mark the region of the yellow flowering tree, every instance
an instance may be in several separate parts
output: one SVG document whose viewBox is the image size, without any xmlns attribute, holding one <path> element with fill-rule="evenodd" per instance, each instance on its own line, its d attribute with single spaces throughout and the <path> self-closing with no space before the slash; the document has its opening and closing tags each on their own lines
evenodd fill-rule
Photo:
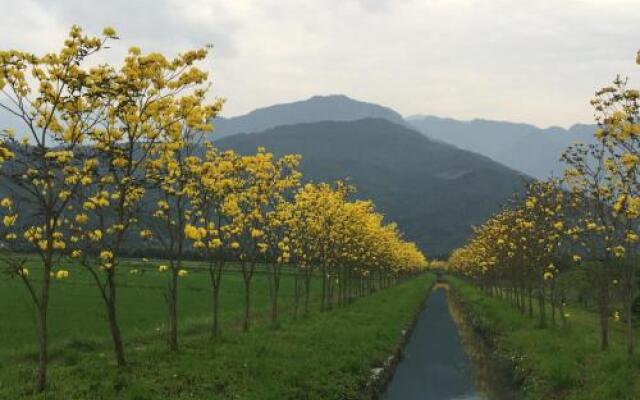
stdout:
<svg viewBox="0 0 640 400">
<path fill-rule="evenodd" d="M 547 301 L 550 300 L 552 321 L 555 325 L 557 308 L 564 316 L 564 287 L 559 284 L 560 273 L 569 249 L 565 241 L 567 197 L 558 180 L 552 179 L 547 181 L 533 181 L 528 184 L 526 194 L 522 200 L 516 200 L 475 229 L 466 245 L 452 254 L 450 264 L 454 269 L 471 276 L 491 295 L 496 293 L 505 297 L 524 314 L 528 304 L 529 316 L 533 318 L 533 294 L 537 298 L 539 322 L 540 328 L 547 325 Z"/>
<path fill-rule="evenodd" d="M 627 87 L 627 80 L 617 77 L 612 84 L 598 91 L 592 101 L 598 125 L 595 135 L 596 143 L 588 147 L 576 145 L 568 149 L 564 156 L 569 168 L 565 171 L 571 181 L 573 190 L 582 195 L 583 217 L 582 231 L 590 238 L 590 243 L 602 256 L 598 288 L 602 330 L 602 348 L 607 348 L 607 322 L 609 318 L 610 284 L 618 275 L 622 284 L 615 287 L 623 300 L 627 332 L 628 353 L 632 355 L 634 347 L 633 338 L 632 307 L 637 291 L 635 258 L 638 246 L 638 220 L 640 213 L 640 91 Z"/>
<path fill-rule="evenodd" d="M 299 163 L 299 156 L 288 155 L 276 160 L 272 154 L 266 152 L 264 148 L 259 148 L 257 153 L 252 156 L 243 156 L 240 160 L 242 174 L 241 179 L 242 185 L 237 204 L 240 211 L 232 221 L 233 228 L 229 230 L 231 239 L 230 248 L 239 262 L 244 284 L 244 290 L 245 310 L 243 322 L 243 328 L 246 332 L 250 327 L 251 284 L 258 261 L 266 262 L 265 256 L 268 246 L 264 238 L 266 230 L 269 224 L 269 217 L 286 192 L 293 189 L 299 183 L 300 173 L 296 170 Z"/>
<path fill-rule="evenodd" d="M 383 216 L 375 212 L 372 203 L 367 201 L 348 201 L 347 196 L 356 189 L 338 181 L 334 186 L 325 183 L 315 184 L 306 184 L 297 192 L 291 208 L 291 221 L 288 230 L 288 240 L 286 248 L 291 255 L 291 261 L 297 264 L 295 284 L 298 288 L 298 279 L 302 277 L 305 290 L 305 313 L 308 309 L 308 304 L 310 281 L 315 269 L 320 272 L 322 281 L 321 310 L 326 310 L 334 306 L 334 301 L 341 306 L 348 303 L 358 296 L 362 296 L 375 290 L 374 275 L 378 277 L 377 283 L 380 288 L 386 287 L 402 277 L 410 275 L 426 267 L 426 259 L 413 243 L 403 242 L 395 224 L 383 224 Z M 296 312 L 299 293 L 296 290 L 295 307 Z"/>
<path fill-rule="evenodd" d="M 205 113 L 195 120 L 198 126 L 185 125 L 181 135 L 170 138 L 155 146 L 152 152 L 152 159 L 148 161 L 148 175 L 158 192 L 159 199 L 150 225 L 152 237 L 159 243 L 169 261 L 168 269 L 169 281 L 166 297 L 168 308 L 169 333 L 168 340 L 170 348 L 174 351 L 178 349 L 178 287 L 179 277 L 186 276 L 188 272 L 183 263 L 189 239 L 194 241 L 193 247 L 197 249 L 205 246 L 203 241 L 207 231 L 203 228 L 198 229 L 193 224 L 194 215 L 191 203 L 191 199 L 197 199 L 200 195 L 197 182 L 202 172 L 202 161 L 198 154 L 201 135 L 192 129 L 202 128 L 210 116 Z"/>
<path fill-rule="evenodd" d="M 296 194 L 293 202 L 292 217 L 288 227 L 292 260 L 296 267 L 294 278 L 296 291 L 294 307 L 296 314 L 298 309 L 302 288 L 304 288 L 304 312 L 308 314 L 311 283 L 315 270 L 320 270 L 322 284 L 321 309 L 324 310 L 327 295 L 328 275 L 328 256 L 330 247 L 329 243 L 330 237 L 334 235 L 333 226 L 333 215 L 337 214 L 342 206 L 348 189 L 346 185 L 338 183 L 333 187 L 326 183 L 313 184 L 307 182 Z"/>
<path fill-rule="evenodd" d="M 210 279 L 212 295 L 212 316 L 211 333 L 212 337 L 218 337 L 220 333 L 219 317 L 220 291 L 224 266 L 232 251 L 230 237 L 235 230 L 234 221 L 238 221 L 240 210 L 238 203 L 242 186 L 242 166 L 239 156 L 232 151 L 221 152 L 208 142 L 199 175 L 194 181 L 196 196 L 190 198 L 193 216 L 191 224 L 187 228 L 187 236 L 193 243 L 193 247 L 206 259 Z"/>
<path fill-rule="evenodd" d="M 274 329 L 279 326 L 278 302 L 279 298 L 281 280 L 283 267 L 290 264 L 292 256 L 292 244 L 290 238 L 291 226 L 293 223 L 293 204 L 286 198 L 285 193 L 279 192 L 272 198 L 272 208 L 266 215 L 266 227 L 262 247 L 260 250 L 264 250 L 267 270 L 267 274 L 269 281 L 269 290 L 271 301 L 271 324 Z"/>
<path fill-rule="evenodd" d="M 127 241 L 151 239 L 152 233 L 140 226 L 140 219 L 145 211 L 143 206 L 150 197 L 149 186 L 159 171 L 167 173 L 163 156 L 182 147 L 183 129 L 208 130 L 207 119 L 215 114 L 220 107 L 220 102 L 205 104 L 208 75 L 195 65 L 207 56 L 206 48 L 188 51 L 170 59 L 159 53 L 143 54 L 139 48 L 131 46 L 119 70 L 109 65 L 102 65 L 92 68 L 88 84 L 92 90 L 100 94 L 98 103 L 93 107 L 98 119 L 88 137 L 92 144 L 89 157 L 81 168 L 93 173 L 79 180 L 85 188 L 82 199 L 75 211 L 73 227 L 82 252 L 74 255 L 92 276 L 105 306 L 117 364 L 121 366 L 125 364 L 124 348 L 117 316 L 117 281 L 119 267 Z"/>
<path fill-rule="evenodd" d="M 611 212 L 613 204 L 614 195 L 610 188 L 605 165 L 607 157 L 606 148 L 601 140 L 595 144 L 588 146 L 581 143 L 574 144 L 563 153 L 563 159 L 567 166 L 565 170 L 565 179 L 573 195 L 578 199 L 575 211 L 577 218 L 572 227 L 575 234 L 579 235 L 579 242 L 582 246 L 583 251 L 592 261 L 588 270 L 590 279 L 594 288 L 600 316 L 601 340 L 601 350 L 607 350 L 609 342 L 609 319 L 611 299 L 611 284 L 615 270 L 612 265 L 621 254 L 616 237 L 620 227 L 620 220 Z"/>
<path fill-rule="evenodd" d="M 102 94 L 92 86 L 93 70 L 85 67 L 88 58 L 103 49 L 107 41 L 115 37 L 113 30 L 105 29 L 103 37 L 91 37 L 84 35 L 79 27 L 73 26 L 60 51 L 39 56 L 15 50 L 0 51 L 0 110 L 20 122 L 20 131 L 4 130 L 0 135 L 0 174 L 3 186 L 11 188 L 12 195 L 2 201 L 2 222 L 6 231 L 2 238 L 8 247 L 19 247 L 37 253 L 41 263 L 39 283 L 33 282 L 23 262 L 10 262 L 11 272 L 20 276 L 27 288 L 36 308 L 37 334 L 39 345 L 39 359 L 36 387 L 39 392 L 45 389 L 48 360 L 48 313 L 51 276 L 63 278 L 70 274 L 67 270 L 56 270 L 63 256 L 70 251 L 70 239 L 67 235 L 69 221 L 66 216 L 67 209 L 79 195 L 83 179 L 87 180 L 87 172 L 82 167 L 85 156 L 84 146 L 90 138 L 101 115 L 95 111 L 102 102 Z M 18 216 L 17 209 L 25 210 Z"/>
<path fill-rule="evenodd" d="M 525 202 L 524 219 L 529 229 L 524 235 L 529 239 L 529 258 L 532 262 L 533 277 L 537 287 L 540 316 L 540 326 L 544 327 L 546 323 L 546 316 L 545 299 L 549 299 L 551 304 L 552 322 L 555 326 L 556 320 L 556 310 L 562 303 L 558 294 L 556 282 L 558 281 L 561 256 L 561 247 L 565 226 L 565 218 L 564 213 L 566 196 L 560 185 L 559 181 L 552 179 L 547 181 L 534 181 L 529 184 L 527 196 Z M 550 291 L 549 295 L 545 292 L 548 287 Z"/>
</svg>

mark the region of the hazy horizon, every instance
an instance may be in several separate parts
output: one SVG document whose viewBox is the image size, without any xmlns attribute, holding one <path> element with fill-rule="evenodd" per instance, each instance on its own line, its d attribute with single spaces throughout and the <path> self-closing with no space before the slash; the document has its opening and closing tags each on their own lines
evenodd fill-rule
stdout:
<svg viewBox="0 0 640 400">
<path fill-rule="evenodd" d="M 278 105 L 285 105 L 294 103 L 307 101 L 313 97 L 345 96 L 353 100 L 361 102 L 369 103 L 389 108 L 394 111 L 398 112 L 404 120 L 410 120 L 416 118 L 431 117 L 443 119 L 450 119 L 462 122 L 471 122 L 475 120 L 496 122 L 516 124 L 524 124 L 531 125 L 541 130 L 560 127 L 564 129 L 568 129 L 575 125 L 594 125 L 595 121 L 578 121 L 564 125 L 540 125 L 532 122 L 494 118 L 487 118 L 480 116 L 465 117 L 459 118 L 446 115 L 441 115 L 429 113 L 420 113 L 408 114 L 388 105 L 381 103 L 377 103 L 360 98 L 356 98 L 346 93 L 318 93 L 306 97 L 273 103 L 271 104 L 259 105 L 255 108 L 241 113 L 231 115 L 227 114 L 225 108 L 219 115 L 219 117 L 226 118 L 235 118 L 247 115 L 255 111 L 264 109 Z"/>
</svg>

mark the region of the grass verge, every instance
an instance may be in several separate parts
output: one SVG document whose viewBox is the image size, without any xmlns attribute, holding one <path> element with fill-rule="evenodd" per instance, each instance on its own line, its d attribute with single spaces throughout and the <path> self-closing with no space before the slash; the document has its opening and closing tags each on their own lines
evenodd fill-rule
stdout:
<svg viewBox="0 0 640 400">
<path fill-rule="evenodd" d="M 470 322 L 495 341 L 496 350 L 513 362 L 515 378 L 521 383 L 523 399 L 603 400 L 640 400 L 640 353 L 630 357 L 626 354 L 622 325 L 618 323 L 612 325 L 610 349 L 606 352 L 599 351 L 599 328 L 597 316 L 590 312 L 578 309 L 569 309 L 569 326 L 543 329 L 536 327 L 535 318 L 531 320 L 500 298 L 490 297 L 467 282 L 451 276 L 449 280 L 457 298 L 471 314 Z"/>
</svg>

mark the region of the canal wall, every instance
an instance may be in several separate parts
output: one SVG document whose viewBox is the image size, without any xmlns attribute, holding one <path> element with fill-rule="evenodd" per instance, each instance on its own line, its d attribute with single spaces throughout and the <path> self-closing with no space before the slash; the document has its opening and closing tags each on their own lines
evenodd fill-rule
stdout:
<svg viewBox="0 0 640 400">
<path fill-rule="evenodd" d="M 493 374 L 498 373 L 503 376 L 503 382 L 490 384 L 495 388 L 497 386 L 510 386 L 504 392 L 495 396 L 501 398 L 519 398 L 522 381 L 515 372 L 519 370 L 519 357 L 508 351 L 500 344 L 500 332 L 495 326 L 481 316 L 474 312 L 473 308 L 470 303 L 457 292 L 454 285 L 450 285 L 448 293 L 450 302 L 453 308 L 460 313 L 466 327 L 460 329 L 471 329 L 475 338 L 482 343 L 475 348 L 482 348 L 482 358 L 490 358 L 484 361 L 499 371 L 490 371 L 489 373 Z M 486 389 L 490 390 L 493 388 L 489 387 Z"/>
</svg>

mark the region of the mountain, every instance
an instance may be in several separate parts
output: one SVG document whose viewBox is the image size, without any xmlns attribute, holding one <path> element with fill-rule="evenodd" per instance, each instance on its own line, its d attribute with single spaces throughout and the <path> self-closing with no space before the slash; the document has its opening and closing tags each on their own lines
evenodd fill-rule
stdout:
<svg viewBox="0 0 640 400">
<path fill-rule="evenodd" d="M 498 162 L 536 178 L 545 178 L 553 175 L 558 176 L 562 175 L 563 166 L 559 159 L 562 152 L 566 147 L 577 141 L 592 143 L 593 137 L 594 125 L 577 124 L 568 129 L 557 127 L 542 129 L 532 125 L 526 124 L 476 119 L 469 121 L 461 121 L 452 119 L 418 115 L 407 118 L 407 122 L 414 128 L 433 139 L 451 144 L 462 149 L 473 151 L 487 156 Z"/>
<path fill-rule="evenodd" d="M 306 100 L 289 103 L 275 105 L 268 107 L 257 109 L 245 115 L 231 118 L 218 117 L 214 120 L 215 130 L 212 139 L 217 140 L 221 138 L 239 133 L 250 133 L 257 132 L 283 125 L 324 121 L 350 121 L 368 118 L 382 118 L 400 124 L 404 124 L 403 117 L 389 108 L 374 104 L 358 101 L 343 95 L 331 95 L 327 96 L 315 96 Z"/>
<path fill-rule="evenodd" d="M 400 125 L 410 126 L 432 139 L 450 144 L 465 150 L 476 152 L 516 170 L 537 178 L 545 178 L 553 175 L 558 176 L 562 174 L 563 166 L 559 160 L 561 152 L 576 140 L 590 144 L 595 126 L 591 125 L 577 124 L 568 129 L 553 127 L 544 129 L 528 124 L 478 119 L 467 121 L 421 115 L 412 116 L 405 119 L 398 113 L 390 108 L 353 99 L 343 95 L 331 95 L 327 96 L 315 96 L 305 100 L 275 105 L 258 109 L 245 115 L 229 118 L 219 117 L 213 120 L 216 129 L 210 137 L 215 141 L 234 134 L 259 132 L 279 126 L 326 121 L 353 121 L 368 118 L 381 118 Z"/>
<path fill-rule="evenodd" d="M 303 156 L 301 168 L 306 180 L 329 181 L 345 177 L 358 188 L 358 197 L 372 199 L 380 211 L 397 223 L 408 239 L 414 241 L 430 256 L 442 256 L 463 243 L 471 231 L 471 226 L 482 222 L 515 192 L 521 190 L 527 178 L 515 171 L 501 165 L 484 156 L 463 150 L 447 144 L 431 140 L 418 132 L 385 119 L 368 119 L 353 121 L 328 121 L 280 126 L 258 133 L 234 135 L 217 141 L 217 146 L 223 149 L 233 149 L 242 154 L 253 154 L 259 145 L 278 155 L 295 153 Z"/>
</svg>

